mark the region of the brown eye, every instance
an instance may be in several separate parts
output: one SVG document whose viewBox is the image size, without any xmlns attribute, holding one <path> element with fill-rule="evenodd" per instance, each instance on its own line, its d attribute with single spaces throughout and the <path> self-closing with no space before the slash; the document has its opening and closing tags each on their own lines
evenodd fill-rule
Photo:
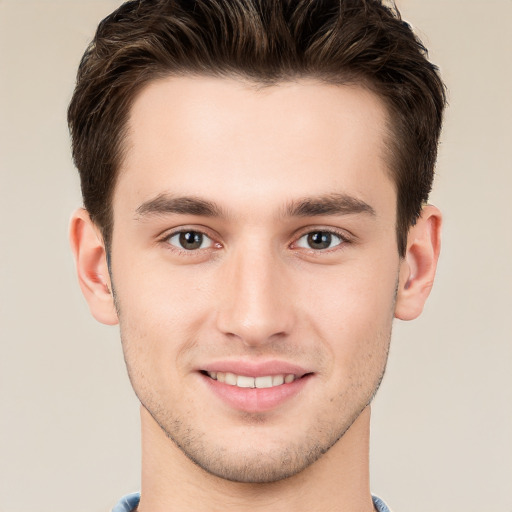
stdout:
<svg viewBox="0 0 512 512">
<path fill-rule="evenodd" d="M 182 231 L 174 234 L 168 238 L 168 242 L 172 245 L 180 249 L 184 249 L 190 251 L 207 248 L 212 246 L 212 240 L 204 234 L 200 232 L 189 230 L 191 231 Z"/>
<path fill-rule="evenodd" d="M 316 250 L 322 250 L 329 249 L 341 244 L 343 240 L 340 236 L 328 231 L 314 231 L 302 236 L 298 241 L 297 246 L 299 247 Z"/>
</svg>

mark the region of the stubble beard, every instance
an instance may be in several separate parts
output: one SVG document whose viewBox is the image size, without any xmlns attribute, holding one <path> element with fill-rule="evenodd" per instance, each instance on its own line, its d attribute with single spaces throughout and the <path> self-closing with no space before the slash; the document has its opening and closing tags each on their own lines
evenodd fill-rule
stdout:
<svg viewBox="0 0 512 512">
<path fill-rule="evenodd" d="M 377 345 L 386 347 L 372 386 L 360 398 L 354 405 L 351 400 L 351 393 L 357 393 L 360 383 L 358 382 L 346 392 L 338 395 L 336 399 L 342 419 L 333 425 L 328 416 L 321 421 L 316 421 L 296 440 L 271 451 L 259 450 L 250 441 L 246 444 L 252 448 L 250 454 L 246 448 L 229 451 L 225 446 L 215 445 L 208 440 L 206 434 L 195 428 L 192 423 L 182 416 L 173 416 L 172 411 L 163 409 L 158 397 L 138 389 L 132 368 L 124 352 L 125 361 L 132 386 L 141 404 L 165 434 L 191 462 L 209 474 L 233 482 L 253 484 L 265 484 L 277 482 L 294 476 L 308 468 L 339 442 L 364 410 L 373 400 L 384 377 L 388 358 L 392 327 L 392 318 L 386 332 L 380 332 L 377 336 Z M 265 415 L 247 414 L 247 418 L 254 426 L 265 421 Z M 391 310 L 394 312 L 398 289 L 398 278 Z M 121 320 L 119 304 L 116 299 L 116 309 Z M 125 342 L 121 328 L 122 345 L 125 350 Z"/>
<path fill-rule="evenodd" d="M 179 415 L 171 410 L 165 410 L 156 396 L 143 389 L 139 390 L 135 385 L 129 365 L 127 360 L 128 373 L 136 394 L 143 406 L 164 433 L 185 456 L 197 466 L 211 475 L 233 482 L 259 484 L 276 482 L 296 475 L 309 467 L 340 441 L 362 412 L 372 401 L 382 381 L 385 371 L 391 333 L 389 330 L 385 359 L 372 385 L 362 396 L 356 385 L 333 399 L 336 405 L 330 404 L 332 408 L 338 410 L 337 421 L 333 421 L 332 412 L 327 411 L 323 418 L 316 418 L 304 432 L 294 440 L 288 438 L 276 447 L 264 450 L 260 449 L 249 439 L 239 447 L 235 448 L 221 445 L 209 434 L 194 425 L 192 420 L 184 414 Z M 246 424 L 255 429 L 266 424 L 265 414 L 247 414 L 244 419 Z M 353 401 L 354 394 L 360 395 L 357 401 Z"/>
<path fill-rule="evenodd" d="M 211 475 L 233 482 L 252 484 L 263 484 L 274 483 L 294 476 L 303 471 L 318 460 L 340 440 L 365 408 L 366 404 L 359 410 L 338 430 L 312 428 L 306 432 L 300 440 L 281 446 L 279 450 L 266 451 L 255 449 L 250 441 L 247 443 L 251 448 L 250 454 L 246 449 L 235 452 L 205 443 L 201 434 L 191 432 L 178 419 L 174 421 L 172 431 L 153 417 L 167 437 L 178 447 L 185 456 L 197 466 Z"/>
</svg>

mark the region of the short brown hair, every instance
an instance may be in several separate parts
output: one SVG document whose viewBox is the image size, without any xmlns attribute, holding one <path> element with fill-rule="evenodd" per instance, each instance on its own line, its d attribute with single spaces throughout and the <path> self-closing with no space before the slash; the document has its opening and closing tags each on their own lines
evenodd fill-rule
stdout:
<svg viewBox="0 0 512 512">
<path fill-rule="evenodd" d="M 215 76 L 239 76 L 257 83 L 269 85 L 302 77 L 312 77 L 335 84 L 358 83 L 373 90 L 387 104 L 390 120 L 390 135 L 387 142 L 390 172 L 397 189 L 397 237 L 399 254 L 404 256 L 409 227 L 415 223 L 431 190 L 443 112 L 446 101 L 444 87 L 436 67 L 427 60 L 427 51 L 395 7 L 386 7 L 380 0 L 133 0 L 125 3 L 101 22 L 80 63 L 75 91 L 68 111 L 74 161 L 80 174 L 84 206 L 101 230 L 108 249 L 112 232 L 112 196 L 123 153 L 123 143 L 130 108 L 138 92 L 152 80 L 171 75 L 193 74 Z"/>
</svg>

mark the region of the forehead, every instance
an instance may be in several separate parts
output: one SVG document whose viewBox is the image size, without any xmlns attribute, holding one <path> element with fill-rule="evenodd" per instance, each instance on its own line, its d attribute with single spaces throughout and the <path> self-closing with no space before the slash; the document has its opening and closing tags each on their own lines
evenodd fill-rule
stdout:
<svg viewBox="0 0 512 512">
<path fill-rule="evenodd" d="M 267 207 L 272 199 L 278 202 L 300 196 L 335 192 L 379 198 L 382 187 L 393 188 L 388 173 L 385 156 L 387 113 L 383 104 L 377 96 L 359 85 L 331 85 L 312 80 L 303 80 L 264 87 L 234 79 L 189 76 L 185 77 L 171 77 L 150 83 L 135 100 L 129 118 L 126 151 L 114 197 L 114 212 L 120 196 L 135 203 L 160 193 L 195 195 L 211 198 L 240 207 L 264 195 Z"/>
</svg>

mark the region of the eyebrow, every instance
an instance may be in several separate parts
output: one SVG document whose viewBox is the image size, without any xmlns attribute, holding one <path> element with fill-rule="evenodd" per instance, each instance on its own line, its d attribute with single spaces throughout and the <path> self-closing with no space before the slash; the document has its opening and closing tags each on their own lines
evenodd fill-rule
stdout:
<svg viewBox="0 0 512 512">
<path fill-rule="evenodd" d="M 376 216 L 376 212 L 369 204 L 355 197 L 345 194 L 334 193 L 326 195 L 311 197 L 307 197 L 293 201 L 286 205 L 283 211 L 285 217 L 312 217 L 325 215 L 329 216 L 340 215 L 358 214 L 362 213 Z M 154 198 L 144 202 L 137 208 L 136 213 L 139 219 L 147 216 L 173 214 L 191 215 L 209 217 L 227 217 L 227 215 L 219 205 L 204 199 L 192 196 L 175 196 L 167 194 L 160 194 Z"/>
<path fill-rule="evenodd" d="M 372 216 L 376 216 L 375 209 L 365 202 L 355 197 L 345 194 L 334 193 L 316 197 L 308 197 L 293 201 L 285 208 L 285 216 L 298 217 L 310 217 L 326 215 L 341 215 L 358 214 L 363 213 Z"/>
<path fill-rule="evenodd" d="M 136 213 L 138 217 L 144 217 L 154 215 L 176 214 L 191 215 L 210 217 L 222 217 L 223 213 L 220 207 L 214 203 L 203 199 L 191 196 L 182 196 L 178 197 L 167 194 L 162 194 L 143 203 L 137 208 Z"/>
</svg>

